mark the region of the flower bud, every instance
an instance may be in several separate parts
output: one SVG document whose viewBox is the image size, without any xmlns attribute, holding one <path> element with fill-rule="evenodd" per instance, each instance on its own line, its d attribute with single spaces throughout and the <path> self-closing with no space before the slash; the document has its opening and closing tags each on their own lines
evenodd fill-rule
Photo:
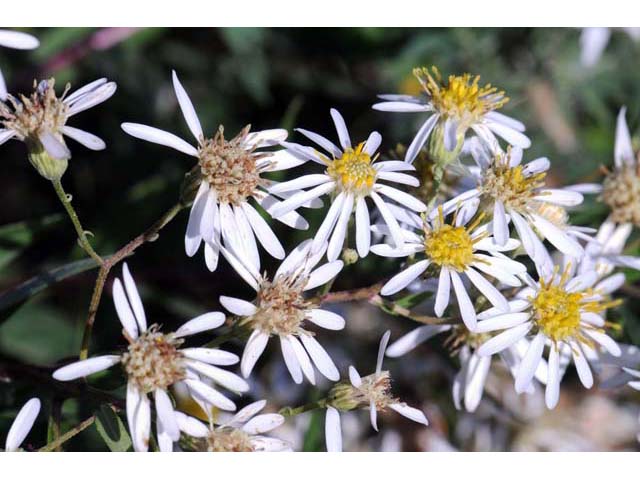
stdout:
<svg viewBox="0 0 640 480">
<path fill-rule="evenodd" d="M 40 141 L 29 139 L 25 141 L 28 149 L 28 157 L 30 162 L 41 176 L 51 181 L 56 181 L 61 179 L 68 166 L 68 158 L 62 158 L 58 159 L 51 156 L 46 150 Z"/>
<path fill-rule="evenodd" d="M 360 407 L 362 403 L 356 390 L 350 383 L 338 383 L 329 392 L 327 404 L 341 411 L 349 411 Z"/>
<path fill-rule="evenodd" d="M 348 248 L 349 249 L 345 249 L 342 255 L 342 258 L 346 266 L 354 264 L 358 261 L 359 257 L 359 256 L 356 250 Z"/>
<path fill-rule="evenodd" d="M 459 127 L 456 136 L 456 145 L 452 150 L 448 150 L 445 146 L 445 125 L 444 121 L 438 121 L 432 133 L 429 138 L 428 147 L 428 156 L 433 163 L 432 167 L 435 180 L 439 182 L 442 178 L 446 167 L 457 159 L 462 149 L 464 142 L 464 132 Z"/>
</svg>

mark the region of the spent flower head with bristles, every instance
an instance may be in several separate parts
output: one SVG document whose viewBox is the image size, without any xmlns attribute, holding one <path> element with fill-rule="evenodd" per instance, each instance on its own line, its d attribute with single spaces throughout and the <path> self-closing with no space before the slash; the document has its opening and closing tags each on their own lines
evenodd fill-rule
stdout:
<svg viewBox="0 0 640 480">
<path fill-rule="evenodd" d="M 205 137 L 201 124 L 191 100 L 174 71 L 172 75 L 174 90 L 185 120 L 196 141 L 194 146 L 173 134 L 153 127 L 134 123 L 123 123 L 122 127 L 125 132 L 137 138 L 169 147 L 196 158 L 199 163 L 189 175 L 189 183 L 184 190 L 196 192 L 191 209 L 185 237 L 185 250 L 188 256 L 195 256 L 204 240 L 204 254 L 207 267 L 212 271 L 216 271 L 220 254 L 228 250 L 255 269 L 260 270 L 259 242 L 269 254 L 281 260 L 285 254 L 281 243 L 253 203 L 258 205 L 271 215 L 273 210 L 281 205 L 281 200 L 297 192 L 290 192 L 285 195 L 272 195 L 267 190 L 278 183 L 263 177 L 265 173 L 285 170 L 305 163 L 283 150 L 267 151 L 263 149 L 276 145 L 287 138 L 287 130 L 279 129 L 250 132 L 250 126 L 246 126 L 234 138 L 226 139 L 221 125 L 211 138 Z M 277 219 L 286 225 L 299 229 L 308 229 L 308 223 L 293 210 Z M 302 207 L 317 208 L 322 206 L 321 201 L 306 202 Z"/>
<path fill-rule="evenodd" d="M 349 366 L 349 384 L 341 383 L 335 386 L 330 393 L 325 421 L 325 438 L 328 451 L 342 451 L 342 437 L 339 411 L 347 411 L 359 408 L 368 408 L 372 427 L 378 432 L 377 418 L 378 412 L 385 412 L 390 409 L 413 421 L 428 426 L 428 420 L 421 410 L 409 406 L 393 396 L 391 388 L 391 377 L 389 372 L 381 370 L 390 335 L 390 330 L 382 336 L 379 347 L 375 372 L 362 378 L 354 366 Z"/>
<path fill-rule="evenodd" d="M 148 395 L 154 396 L 159 442 L 164 450 L 172 451 L 172 442 L 178 441 L 180 433 L 169 391 L 172 386 L 180 385 L 197 401 L 205 403 L 222 410 L 232 411 L 236 408 L 234 403 L 210 385 L 211 381 L 234 392 L 246 392 L 249 388 L 245 380 L 219 367 L 236 364 L 239 360 L 236 355 L 222 350 L 207 348 L 180 348 L 184 337 L 221 327 L 226 317 L 220 312 L 206 313 L 187 322 L 174 332 L 166 334 L 160 333 L 157 323 L 148 327 L 145 311 L 135 283 L 125 262 L 123 266 L 123 282 L 118 279 L 114 282 L 113 289 L 114 304 L 123 329 L 123 334 L 129 343 L 127 350 L 121 354 L 99 356 L 72 363 L 56 370 L 52 376 L 59 381 L 69 381 L 105 370 L 117 364 L 121 364 L 127 377 L 127 399 L 126 403 L 127 417 L 133 445 L 136 451 L 146 451 L 149 447 L 151 424 L 151 407 Z"/>
<path fill-rule="evenodd" d="M 26 144 L 31 162 L 41 175 L 50 180 L 57 180 L 64 174 L 71 154 L 64 140 L 64 135 L 71 138 L 92 150 L 101 150 L 106 148 L 104 141 L 92 134 L 67 125 L 68 118 L 107 100 L 115 93 L 117 87 L 115 83 L 103 78 L 90 83 L 68 95 L 71 86 L 67 84 L 62 94 L 58 97 L 55 90 L 55 78 L 38 82 L 34 81 L 33 87 L 34 91 L 29 96 L 23 95 L 16 97 L 9 95 L 5 101 L 0 103 L 0 144 L 14 138 Z"/>
<path fill-rule="evenodd" d="M 528 148 L 531 141 L 522 133 L 526 129 L 522 123 L 497 112 L 508 100 L 504 92 L 488 84 L 484 86 L 480 84 L 480 77 L 469 74 L 451 75 L 445 81 L 435 65 L 431 70 L 425 67 L 414 69 L 414 75 L 424 90 L 423 96 L 397 95 L 378 95 L 384 101 L 373 105 L 374 110 L 394 112 L 425 112 L 429 113 L 406 152 L 405 161 L 412 164 L 424 145 L 428 144 L 429 159 L 435 165 L 437 174 L 441 177 L 444 167 L 457 159 L 463 147 L 469 128 L 493 151 L 499 151 L 499 143 L 495 135 L 500 136 L 511 145 Z"/>
<path fill-rule="evenodd" d="M 265 349 L 271 336 L 278 336 L 285 363 L 295 383 L 301 383 L 304 375 L 310 383 L 315 384 L 315 375 L 313 365 L 327 378 L 333 381 L 338 380 L 339 374 L 332 360 L 317 340 L 313 332 L 307 329 L 308 323 L 331 330 L 342 330 L 345 324 L 343 317 L 331 312 L 320 308 L 306 299 L 304 293 L 329 282 L 343 269 L 343 262 L 339 259 L 316 268 L 325 253 L 326 245 L 318 252 L 312 253 L 312 240 L 307 240 L 298 245 L 282 262 L 272 279 L 262 276 L 256 271 L 244 270 L 243 277 L 256 292 L 256 299 L 252 302 L 226 296 L 220 296 L 220 303 L 230 312 L 238 316 L 239 324 L 248 326 L 252 331 L 244 350 L 241 362 L 241 372 L 247 378 Z M 236 270 L 243 270 L 240 265 Z"/>
</svg>

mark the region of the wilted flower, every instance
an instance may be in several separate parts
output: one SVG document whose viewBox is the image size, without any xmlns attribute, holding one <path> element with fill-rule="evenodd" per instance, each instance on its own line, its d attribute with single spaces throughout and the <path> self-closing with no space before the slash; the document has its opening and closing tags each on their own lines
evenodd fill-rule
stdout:
<svg viewBox="0 0 640 480">
<path fill-rule="evenodd" d="M 379 348 L 375 372 L 365 377 L 361 377 L 355 367 L 349 366 L 349 374 L 350 384 L 337 384 L 330 394 L 325 421 L 325 433 L 327 450 L 331 452 L 342 451 L 342 439 L 339 410 L 348 411 L 357 408 L 369 408 L 371 426 L 377 431 L 377 417 L 378 411 L 383 412 L 390 409 L 413 421 L 428 426 L 428 421 L 423 412 L 400 401 L 391 394 L 391 377 L 388 371 L 382 371 L 382 365 L 390 335 L 390 330 L 382 336 Z"/>
<path fill-rule="evenodd" d="M 173 441 L 178 441 L 179 431 L 172 402 L 168 392 L 173 385 L 183 382 L 193 397 L 206 401 L 219 409 L 233 411 L 236 407 L 234 403 L 208 384 L 199 379 L 203 376 L 234 392 L 247 392 L 250 386 L 241 378 L 219 367 L 236 364 L 239 357 L 226 351 L 207 348 L 180 348 L 184 337 L 217 328 L 225 322 L 225 316 L 219 312 L 206 313 L 185 323 L 175 332 L 167 334 L 160 333 L 157 323 L 147 327 L 146 315 L 135 283 L 125 262 L 123 269 L 124 288 L 119 279 L 114 282 L 113 289 L 114 302 L 118 316 L 123 327 L 123 334 L 129 343 L 127 351 L 118 355 L 104 355 L 72 363 L 55 371 L 52 376 L 58 381 L 69 381 L 105 370 L 116 364 L 121 364 L 128 378 L 126 399 L 127 417 L 134 449 L 138 451 L 148 451 L 151 423 L 151 407 L 148 395 L 153 393 L 157 418 L 157 428 L 159 436 L 165 435 Z"/>
</svg>

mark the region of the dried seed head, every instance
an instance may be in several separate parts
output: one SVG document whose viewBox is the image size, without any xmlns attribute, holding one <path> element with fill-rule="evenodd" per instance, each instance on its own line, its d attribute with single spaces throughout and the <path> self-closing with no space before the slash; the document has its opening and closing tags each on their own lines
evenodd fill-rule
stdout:
<svg viewBox="0 0 640 480">
<path fill-rule="evenodd" d="M 174 337 L 170 333 L 166 335 L 158 332 L 158 325 L 154 324 L 136 339 L 131 341 L 127 352 L 122 355 L 122 362 L 128 377 L 142 393 L 149 393 L 159 388 L 165 390 L 175 383 L 185 378 L 186 374 L 182 354 L 178 349 L 183 340 Z"/>
<path fill-rule="evenodd" d="M 68 114 L 68 106 L 63 100 L 70 87 L 68 83 L 60 98 L 55 95 L 55 79 L 51 78 L 38 83 L 34 80 L 34 92 L 29 96 L 19 95 L 19 99 L 9 95 L 8 103 L 0 103 L 0 123 L 6 128 L 16 132 L 16 137 L 22 141 L 27 140 L 38 141 L 38 135 L 46 130 L 57 136 L 61 136 L 61 129 L 65 125 Z"/>
<path fill-rule="evenodd" d="M 247 320 L 252 326 L 266 333 L 285 336 L 298 334 L 304 331 L 302 327 L 306 312 L 314 306 L 304 299 L 303 291 L 308 279 L 306 276 L 279 276 L 272 282 L 265 279 L 261 282 L 256 301 L 257 312 Z"/>
<path fill-rule="evenodd" d="M 225 427 L 212 430 L 206 440 L 206 447 L 208 452 L 252 452 L 255 451 L 251 442 L 251 437 L 246 433 L 240 429 Z"/>
<path fill-rule="evenodd" d="M 198 151 L 200 171 L 202 176 L 216 193 L 219 202 L 238 205 L 257 193 L 257 187 L 263 184 L 257 164 L 258 159 L 267 157 L 270 153 L 254 153 L 255 147 L 247 147 L 246 141 L 251 126 L 246 126 L 237 136 L 230 140 L 224 139 L 224 127 L 220 126 L 214 137 L 210 139 L 204 139 Z"/>
<path fill-rule="evenodd" d="M 612 220 L 618 223 L 631 223 L 640 228 L 640 161 L 635 167 L 626 165 L 609 174 L 605 179 L 603 185 L 602 200 L 610 207 Z"/>
</svg>

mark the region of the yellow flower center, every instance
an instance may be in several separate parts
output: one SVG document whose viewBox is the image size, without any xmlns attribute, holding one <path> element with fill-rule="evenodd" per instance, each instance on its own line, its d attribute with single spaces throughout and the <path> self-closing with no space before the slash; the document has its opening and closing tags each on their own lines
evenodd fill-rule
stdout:
<svg viewBox="0 0 640 480">
<path fill-rule="evenodd" d="M 484 216 L 482 213 L 472 224 L 465 226 L 455 226 L 455 214 L 451 225 L 444 223 L 444 218 L 442 207 L 439 207 L 439 222 L 433 229 L 429 230 L 425 229 L 425 235 L 424 246 L 426 256 L 435 264 L 441 267 L 448 267 L 460 272 L 464 271 L 474 260 L 474 244 L 487 235 L 480 235 L 475 238 L 470 237 L 472 232 L 478 225 Z"/>
<path fill-rule="evenodd" d="M 364 146 L 364 142 L 358 145 L 355 149 L 351 148 L 346 149 L 341 157 L 333 160 L 327 158 L 324 160 L 328 163 L 327 173 L 331 178 L 335 180 L 342 190 L 360 192 L 369 192 L 375 183 L 377 171 L 372 165 L 373 160 L 369 154 L 363 151 Z"/>
<path fill-rule="evenodd" d="M 504 91 L 499 91 L 490 84 L 479 86 L 480 76 L 473 76 L 467 73 L 460 76 L 450 75 L 445 83 L 437 67 L 433 66 L 430 71 L 427 67 L 416 68 L 413 72 L 427 94 L 436 110 L 443 116 L 456 119 L 465 128 L 479 120 L 484 114 L 502 107 L 509 100 L 505 95 Z"/>
<path fill-rule="evenodd" d="M 540 279 L 540 287 L 535 297 L 530 298 L 533 312 L 533 319 L 540 330 L 549 338 L 555 342 L 562 341 L 572 338 L 590 345 L 591 341 L 582 335 L 581 328 L 590 328 L 581 324 L 581 314 L 586 312 L 599 313 L 620 303 L 616 300 L 611 300 L 607 297 L 594 298 L 595 293 L 593 289 L 589 289 L 573 292 L 567 292 L 566 285 L 570 272 L 568 266 L 562 274 L 558 282 L 554 281 L 555 275 L 548 281 Z"/>
<path fill-rule="evenodd" d="M 500 201 L 508 208 L 512 208 L 516 210 L 523 210 L 531 201 L 533 197 L 537 194 L 536 190 L 544 186 L 545 182 L 546 172 L 542 172 L 525 177 L 522 164 L 512 168 L 509 164 L 510 160 L 510 150 L 505 154 L 498 154 L 494 159 L 493 165 L 485 171 L 480 188 L 483 194 L 489 197 Z"/>
</svg>

